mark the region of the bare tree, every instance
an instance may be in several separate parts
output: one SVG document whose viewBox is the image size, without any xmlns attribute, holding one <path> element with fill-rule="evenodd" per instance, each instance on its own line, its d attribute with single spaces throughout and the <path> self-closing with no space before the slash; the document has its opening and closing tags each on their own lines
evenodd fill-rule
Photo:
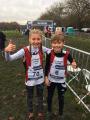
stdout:
<svg viewBox="0 0 90 120">
<path fill-rule="evenodd" d="M 41 15 L 39 19 L 46 19 L 53 20 L 58 24 L 56 25 L 61 25 L 62 21 L 62 17 L 64 13 L 64 5 L 61 3 L 59 2 L 55 4 L 50 7 L 46 12 Z"/>
<path fill-rule="evenodd" d="M 63 26 L 71 26 L 81 29 L 83 27 L 90 27 L 90 0 L 65 0 L 67 1 L 63 4 L 59 2 L 51 6 L 46 12 L 41 15 L 39 19 L 46 19 L 53 20 L 58 24 L 56 25 Z"/>
<path fill-rule="evenodd" d="M 75 25 L 80 29 L 84 26 L 88 25 L 86 24 L 90 19 L 90 0 L 65 0 L 67 1 L 66 4 L 67 8 L 66 6 L 67 12 L 69 19 L 71 19 L 71 22 L 72 20 L 74 25 Z"/>
</svg>

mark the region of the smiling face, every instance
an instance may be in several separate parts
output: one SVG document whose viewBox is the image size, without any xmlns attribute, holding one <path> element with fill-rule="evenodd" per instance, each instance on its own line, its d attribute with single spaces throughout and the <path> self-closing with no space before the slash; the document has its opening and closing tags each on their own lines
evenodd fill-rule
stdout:
<svg viewBox="0 0 90 120">
<path fill-rule="evenodd" d="M 57 53 L 61 52 L 61 51 L 64 46 L 64 37 L 59 35 L 55 35 L 52 39 L 51 43 L 51 47 L 52 47 L 55 53 Z"/>
<path fill-rule="evenodd" d="M 29 43 L 35 48 L 40 48 L 42 41 L 41 33 L 39 31 L 35 30 L 34 29 L 32 33 L 30 33 L 29 38 Z"/>
<path fill-rule="evenodd" d="M 60 41 L 57 41 L 57 40 L 53 42 L 52 41 L 51 45 L 55 53 L 59 53 L 62 49 L 64 45 L 64 42 Z"/>
<path fill-rule="evenodd" d="M 32 34 L 30 38 L 29 39 L 30 44 L 35 48 L 39 48 L 41 44 L 42 41 L 40 35 L 38 34 Z"/>
</svg>

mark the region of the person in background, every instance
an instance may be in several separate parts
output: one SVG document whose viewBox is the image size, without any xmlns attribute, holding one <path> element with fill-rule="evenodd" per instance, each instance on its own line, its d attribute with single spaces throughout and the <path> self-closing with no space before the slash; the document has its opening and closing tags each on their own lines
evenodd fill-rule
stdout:
<svg viewBox="0 0 90 120">
<path fill-rule="evenodd" d="M 5 44 L 6 39 L 6 35 L 1 31 L 0 32 L 0 51 L 2 54 L 3 56 L 4 52 Z"/>
<path fill-rule="evenodd" d="M 44 31 L 45 37 L 50 38 L 51 36 L 51 28 L 49 26 L 45 26 Z"/>
<path fill-rule="evenodd" d="M 55 35 L 63 35 L 65 33 L 63 33 L 61 28 L 59 27 L 57 27 L 55 31 Z"/>
</svg>

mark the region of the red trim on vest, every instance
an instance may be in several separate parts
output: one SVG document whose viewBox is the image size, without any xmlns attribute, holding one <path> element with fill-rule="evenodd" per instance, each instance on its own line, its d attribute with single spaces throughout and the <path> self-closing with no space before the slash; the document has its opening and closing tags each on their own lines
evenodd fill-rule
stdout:
<svg viewBox="0 0 90 120">
<path fill-rule="evenodd" d="M 50 62 L 50 66 L 53 62 L 55 57 L 55 54 L 53 50 L 51 50 Z"/>
<path fill-rule="evenodd" d="M 25 53 L 25 57 L 26 65 L 26 82 L 28 79 L 28 66 L 31 66 L 31 58 L 32 54 L 31 56 L 30 52 L 26 46 L 24 49 Z M 39 52 L 40 60 L 41 65 L 43 66 L 43 54 L 40 50 Z"/>
<path fill-rule="evenodd" d="M 27 47 L 24 48 L 25 53 L 25 57 L 26 65 L 26 82 L 28 79 L 28 66 L 31 66 L 31 56 L 29 51 Z"/>
<path fill-rule="evenodd" d="M 69 52 L 70 51 L 66 51 L 66 54 L 64 56 L 64 60 L 65 72 L 66 77 L 67 75 L 67 63 Z"/>
</svg>

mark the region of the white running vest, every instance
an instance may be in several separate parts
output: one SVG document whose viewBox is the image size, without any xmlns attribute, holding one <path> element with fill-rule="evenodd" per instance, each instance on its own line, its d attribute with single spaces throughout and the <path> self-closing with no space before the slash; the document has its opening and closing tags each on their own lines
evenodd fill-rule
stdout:
<svg viewBox="0 0 90 120">
<path fill-rule="evenodd" d="M 59 83 L 64 83 L 65 81 L 65 70 L 64 61 L 64 57 L 56 57 L 55 55 L 55 57 L 52 64 L 50 68 L 50 71 L 48 75 L 48 79 L 52 82 Z"/>
<path fill-rule="evenodd" d="M 39 54 L 35 54 L 37 55 L 32 55 L 31 62 L 31 66 L 29 66 L 28 71 L 28 80 L 24 83 L 28 86 L 34 86 L 40 84 L 44 82 L 44 75 L 42 66 L 40 62 L 40 58 Z"/>
</svg>

